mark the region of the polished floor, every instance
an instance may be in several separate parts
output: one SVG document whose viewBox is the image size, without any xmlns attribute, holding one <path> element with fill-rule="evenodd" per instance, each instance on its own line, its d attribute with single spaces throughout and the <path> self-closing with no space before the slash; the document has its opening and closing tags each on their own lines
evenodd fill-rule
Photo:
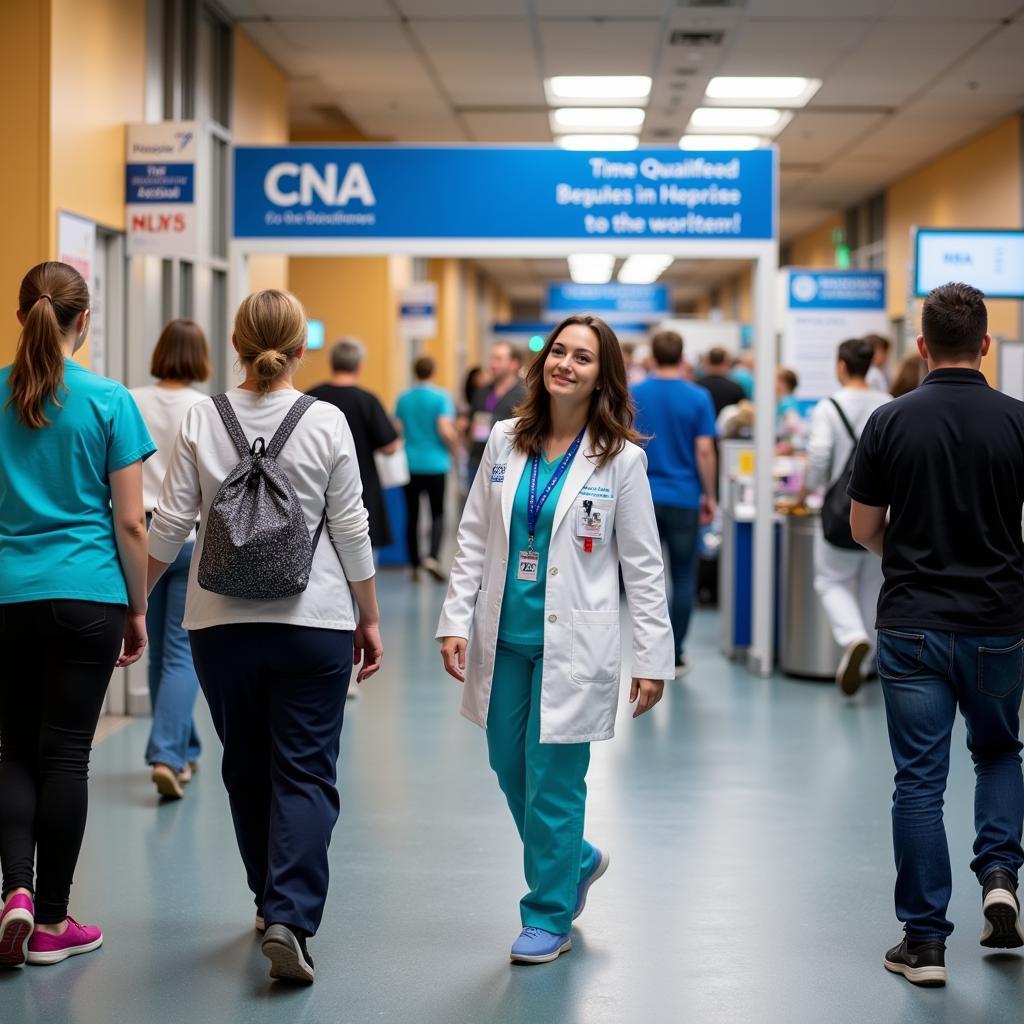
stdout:
<svg viewBox="0 0 1024 1024">
<path fill-rule="evenodd" d="M 332 849 L 333 877 L 327 920 L 311 946 L 319 976 L 314 988 L 297 990 L 269 983 L 251 924 L 252 915 L 217 769 L 217 743 L 205 713 L 201 719 L 208 754 L 184 801 L 159 806 L 142 764 L 147 725 L 136 721 L 103 741 L 94 752 L 89 830 L 72 900 L 72 914 L 106 930 L 103 950 L 62 965 L 0 974 L 0 1023 L 88 1024 L 306 1022 L 654 1024 L 688 1021 L 762 1024 L 1020 1022 L 1024 1003 L 1024 956 L 987 954 L 978 944 L 980 891 L 970 872 L 972 772 L 959 730 L 946 814 L 955 866 L 954 933 L 946 956 L 951 980 L 946 990 L 920 990 L 882 971 L 881 956 L 900 934 L 892 913 L 889 802 L 892 773 L 877 685 L 846 703 L 828 685 L 753 677 L 716 654 L 714 616 L 698 615 L 690 654 L 695 668 L 650 715 L 634 723 L 623 710 L 616 740 L 594 746 L 587 834 L 614 858 L 574 933 L 574 950 L 550 966 L 511 967 L 506 952 L 519 929 L 517 902 L 523 888 L 517 836 L 486 763 L 483 733 L 457 715 L 458 686 L 442 674 L 432 638 L 442 587 L 384 572 L 382 582 L 387 667 L 348 708 L 341 763 L 343 811 Z"/>
</svg>

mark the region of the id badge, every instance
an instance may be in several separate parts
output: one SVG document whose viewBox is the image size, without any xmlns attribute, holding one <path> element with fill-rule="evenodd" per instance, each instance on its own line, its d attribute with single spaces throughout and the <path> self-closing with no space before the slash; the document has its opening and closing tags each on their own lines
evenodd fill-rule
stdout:
<svg viewBox="0 0 1024 1024">
<path fill-rule="evenodd" d="M 526 582 L 536 582 L 539 577 L 539 563 L 540 557 L 538 552 L 526 550 L 519 552 L 519 557 L 517 579 Z"/>
<path fill-rule="evenodd" d="M 601 541 L 605 540 L 606 518 L 607 512 L 604 508 L 598 507 L 590 500 L 585 500 L 577 507 L 577 536 L 582 538 Z"/>
</svg>

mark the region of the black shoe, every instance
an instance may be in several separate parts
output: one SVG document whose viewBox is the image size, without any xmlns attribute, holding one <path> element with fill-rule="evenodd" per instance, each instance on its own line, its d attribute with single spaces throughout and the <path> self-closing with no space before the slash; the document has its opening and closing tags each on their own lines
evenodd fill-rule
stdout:
<svg viewBox="0 0 1024 1024">
<path fill-rule="evenodd" d="M 998 869 L 988 875 L 983 884 L 983 910 L 985 924 L 980 941 L 982 946 L 998 949 L 1018 948 L 1024 945 L 1024 932 L 1021 927 L 1019 912 L 1019 902 L 1016 894 L 1017 883 L 1007 871 Z"/>
<path fill-rule="evenodd" d="M 945 945 L 937 941 L 914 944 L 905 938 L 899 945 L 888 951 L 885 957 L 884 966 L 890 972 L 900 974 L 913 984 L 924 986 L 940 986 L 946 984 L 946 971 L 944 961 Z"/>
<path fill-rule="evenodd" d="M 870 651 L 870 643 L 865 639 L 859 639 L 852 642 L 846 647 L 836 674 L 836 685 L 845 696 L 854 696 L 860 688 L 863 680 L 862 667 L 864 661 Z"/>
<path fill-rule="evenodd" d="M 307 950 L 305 937 L 296 933 L 286 925 L 274 924 L 268 926 L 261 945 L 261 951 L 271 962 L 270 973 L 271 978 L 312 984 L 314 980 L 314 966 L 313 961 Z"/>
</svg>

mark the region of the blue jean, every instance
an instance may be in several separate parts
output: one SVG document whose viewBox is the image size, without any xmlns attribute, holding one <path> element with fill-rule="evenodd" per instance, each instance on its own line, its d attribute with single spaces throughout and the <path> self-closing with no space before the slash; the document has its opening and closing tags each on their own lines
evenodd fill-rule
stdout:
<svg viewBox="0 0 1024 1024">
<path fill-rule="evenodd" d="M 1024 780 L 1022 776 L 1018 716 L 1024 678 L 1024 635 L 985 637 L 909 628 L 878 631 L 877 663 L 884 696 L 890 741 L 896 769 L 892 819 L 896 866 L 895 909 L 909 939 L 915 942 L 944 940 L 954 929 L 946 914 L 951 893 L 951 870 L 943 819 L 943 798 L 948 774 L 951 734 L 958 704 L 967 723 L 967 742 L 975 767 L 975 844 L 971 868 L 981 883 L 995 869 L 1004 869 L 1015 879 L 1024 861 L 1021 843 L 1024 814 Z"/>
<path fill-rule="evenodd" d="M 194 706 L 199 687 L 187 634 L 182 627 L 189 568 L 194 543 L 190 542 L 183 546 L 180 553 L 155 586 L 149 600 L 147 619 L 149 662 L 148 678 L 153 720 L 145 757 L 148 764 L 165 764 L 179 773 L 189 763 L 198 759 L 201 749 L 193 718 Z"/>
<path fill-rule="evenodd" d="M 671 584 L 670 617 L 673 633 L 677 661 L 683 656 L 694 600 L 696 555 L 699 536 L 699 510 L 695 508 L 684 508 L 655 504 L 656 521 L 661 539 L 668 549 Z"/>
</svg>

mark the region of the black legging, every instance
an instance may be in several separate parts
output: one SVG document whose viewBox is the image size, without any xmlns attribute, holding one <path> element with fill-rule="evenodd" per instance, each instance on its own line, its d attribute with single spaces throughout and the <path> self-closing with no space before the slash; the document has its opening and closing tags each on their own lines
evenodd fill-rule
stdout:
<svg viewBox="0 0 1024 1024">
<path fill-rule="evenodd" d="M 430 557 L 436 560 L 439 555 L 443 533 L 446 474 L 410 474 L 410 482 L 405 488 L 407 511 L 406 536 L 409 562 L 414 568 L 420 564 L 419 541 L 419 514 L 422 494 L 426 493 L 429 499 L 431 519 Z"/>
<path fill-rule="evenodd" d="M 125 607 L 77 600 L 52 600 L 0 605 L 0 651 L 4 660 L 3 681 L 0 685 L 0 860 L 3 870 L 3 894 L 22 886 L 35 894 L 35 919 L 40 924 L 59 924 L 67 915 L 70 890 L 86 824 L 88 768 L 93 736 L 123 637 Z"/>
</svg>

